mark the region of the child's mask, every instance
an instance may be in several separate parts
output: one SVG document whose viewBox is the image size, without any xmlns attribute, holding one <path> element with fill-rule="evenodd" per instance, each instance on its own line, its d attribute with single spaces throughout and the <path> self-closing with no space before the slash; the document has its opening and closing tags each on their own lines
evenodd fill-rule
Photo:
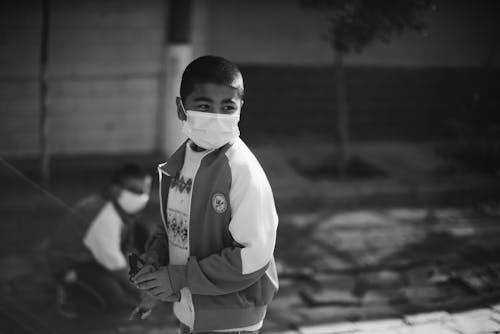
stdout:
<svg viewBox="0 0 500 334">
<path fill-rule="evenodd" d="M 220 114 L 188 110 L 185 111 L 186 119 L 183 123 L 182 132 L 188 137 L 197 145 L 205 149 L 217 149 L 239 137 L 240 131 L 239 133 L 238 123 L 240 119 L 240 114 Z"/>
<path fill-rule="evenodd" d="M 117 200 L 117 201 L 121 208 L 126 212 L 130 214 L 134 214 L 137 213 L 145 207 L 149 199 L 149 195 L 146 193 L 140 194 L 136 194 L 123 188 Z"/>
</svg>

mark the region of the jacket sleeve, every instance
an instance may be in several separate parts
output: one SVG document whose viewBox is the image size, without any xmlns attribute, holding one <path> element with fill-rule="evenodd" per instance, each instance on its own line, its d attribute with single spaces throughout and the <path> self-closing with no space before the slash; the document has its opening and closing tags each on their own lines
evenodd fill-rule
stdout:
<svg viewBox="0 0 500 334">
<path fill-rule="evenodd" d="M 221 295 L 243 290 L 258 281 L 265 273 L 273 254 L 275 243 L 278 220 L 271 189 L 263 171 L 259 169 L 257 174 L 247 171 L 234 177 L 230 192 L 230 201 L 232 216 L 229 226 L 229 231 L 238 246 L 225 248 L 220 252 L 201 259 L 190 257 L 187 266 L 168 266 L 172 285 L 174 292 L 187 285 L 193 294 L 210 295 Z"/>
<path fill-rule="evenodd" d="M 165 183 L 162 176 L 162 171 L 158 167 L 159 185 L 159 193 L 161 216 L 162 221 L 158 221 L 155 225 L 151 236 L 148 240 L 145 246 L 145 252 L 146 258 L 155 259 L 155 264 L 160 265 L 167 265 L 169 260 L 169 254 L 168 239 L 165 228 L 164 223 L 165 218 L 164 215 L 164 208 L 162 204 L 163 198 L 167 193 L 161 193 L 165 191 L 165 187 L 169 188 Z"/>
<path fill-rule="evenodd" d="M 150 258 L 154 258 L 159 265 L 166 265 L 168 262 L 169 256 L 167 236 L 163 224 L 159 221 L 155 226 L 153 232 L 151 236 L 148 240 L 145 246 L 145 251 L 146 257 Z"/>
</svg>

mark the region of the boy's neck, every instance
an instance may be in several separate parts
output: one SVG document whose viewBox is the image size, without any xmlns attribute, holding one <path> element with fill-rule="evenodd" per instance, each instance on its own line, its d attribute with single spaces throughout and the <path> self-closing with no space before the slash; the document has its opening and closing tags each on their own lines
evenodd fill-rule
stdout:
<svg viewBox="0 0 500 334">
<path fill-rule="evenodd" d="M 192 141 L 190 141 L 189 144 L 192 150 L 196 152 L 202 152 L 207 150 L 197 145 Z"/>
</svg>

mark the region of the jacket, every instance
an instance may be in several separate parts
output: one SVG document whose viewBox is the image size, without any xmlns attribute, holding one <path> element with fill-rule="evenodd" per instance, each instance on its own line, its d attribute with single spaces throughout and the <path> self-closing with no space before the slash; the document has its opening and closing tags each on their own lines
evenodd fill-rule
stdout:
<svg viewBox="0 0 500 334">
<path fill-rule="evenodd" d="M 273 254 L 275 243 L 278 220 L 271 188 L 265 174 L 257 160 L 241 139 L 237 140 L 207 154 L 202 160 L 194 180 L 191 202 L 189 228 L 189 244 L 190 256 L 186 266 L 167 265 L 174 293 L 186 287 L 191 291 L 195 313 L 194 331 L 204 331 L 237 328 L 254 325 L 264 319 L 267 307 L 278 290 L 278 280 Z M 163 224 L 162 228 L 150 244 L 150 250 L 161 256 L 161 261 L 166 263 L 168 258 L 167 227 L 165 219 L 168 195 L 171 182 L 182 168 L 186 147 L 185 143 L 171 157 L 168 161 L 158 167 L 160 182 L 160 199 Z"/>
</svg>

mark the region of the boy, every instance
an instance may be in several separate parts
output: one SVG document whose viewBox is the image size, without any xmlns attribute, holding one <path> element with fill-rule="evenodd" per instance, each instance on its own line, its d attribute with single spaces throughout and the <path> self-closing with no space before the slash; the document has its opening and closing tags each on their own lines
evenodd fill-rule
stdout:
<svg viewBox="0 0 500 334">
<path fill-rule="evenodd" d="M 148 251 L 143 256 L 147 263 L 133 279 L 139 289 L 146 291 L 154 298 L 165 301 L 174 301 L 173 310 L 181 325 L 181 333 L 216 331 L 227 332 L 258 332 L 263 323 L 267 307 L 279 287 L 273 255 L 278 220 L 271 188 L 258 161 L 239 137 L 238 125 L 244 92 L 242 75 L 236 65 L 221 57 L 205 56 L 192 61 L 183 72 L 179 96 L 176 100 L 178 116 L 183 123 L 183 131 L 189 139 L 164 163 L 159 166 L 161 211 L 164 224 L 150 244 Z M 135 311 L 146 310 L 151 307 L 150 301 L 145 301 Z"/>
<path fill-rule="evenodd" d="M 107 309 L 125 307 L 130 307 L 136 304 L 139 296 L 136 289 L 129 281 L 127 261 L 125 255 L 129 252 L 143 252 L 149 234 L 147 228 L 139 220 L 139 214 L 148 202 L 151 183 L 151 176 L 147 174 L 136 164 L 127 164 L 114 171 L 110 186 L 101 193 L 91 195 L 79 201 L 74 210 L 58 227 L 49 240 L 47 251 L 47 258 L 49 266 L 57 283 L 58 303 L 58 311 L 65 317 L 75 317 L 75 304 L 68 301 L 68 291 L 70 296 L 74 293 L 82 296 L 91 297 L 92 302 L 98 302 Z"/>
</svg>

